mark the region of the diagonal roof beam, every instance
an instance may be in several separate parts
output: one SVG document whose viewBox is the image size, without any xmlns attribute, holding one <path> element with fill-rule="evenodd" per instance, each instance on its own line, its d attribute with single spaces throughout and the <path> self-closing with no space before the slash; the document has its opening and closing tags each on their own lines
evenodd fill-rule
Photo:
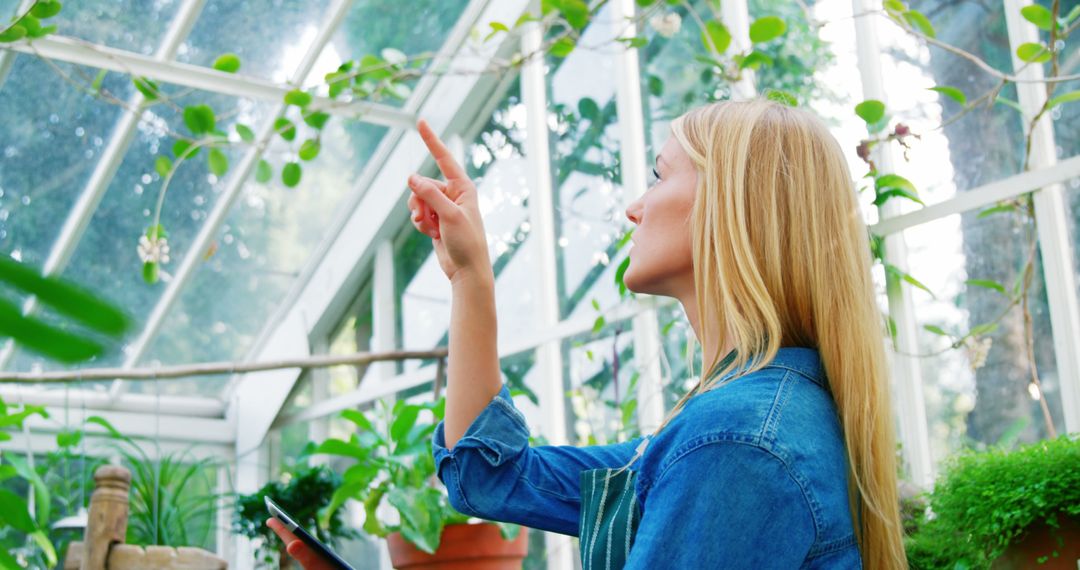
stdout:
<svg viewBox="0 0 1080 570">
<path fill-rule="evenodd" d="M 49 36 L 29 42 L 12 43 L 8 49 L 19 52 L 37 54 L 50 59 L 109 70 L 191 88 L 233 96 L 279 103 L 294 85 L 282 85 L 260 78 L 224 72 L 201 66 L 162 60 L 133 52 L 92 44 L 78 39 L 59 36 Z M 386 105 L 358 101 L 345 103 L 317 95 L 310 105 L 311 109 L 366 122 L 388 126 L 408 126 L 412 124 L 412 116 L 400 109 Z"/>
<path fill-rule="evenodd" d="M 109 143 L 68 216 L 46 260 L 43 270 L 44 275 L 56 275 L 62 272 L 76 248 L 103 196 L 120 165 L 134 137 L 146 98 L 137 91 L 129 101 L 130 108 L 136 111 L 125 111 L 114 128 Z M 189 34 L 206 0 L 186 0 L 173 20 L 155 56 L 145 58 L 157 66 L 174 58 L 179 47 Z M 0 368 L 6 367 L 14 352 L 14 343 L 9 340 L 0 354 Z M 36 298 L 30 298 L 23 306 L 24 315 L 34 311 L 37 304 Z M 4 52 L 1 56 L 10 56 L 11 52 Z M 35 41 L 35 45 L 46 40 L 40 39 Z"/>
<path fill-rule="evenodd" d="M 260 338 L 249 358 L 260 359 L 267 354 L 290 356 L 307 349 L 309 339 L 326 334 L 340 312 L 351 301 L 366 262 L 371 259 L 378 243 L 392 235 L 406 218 L 403 208 L 408 191 L 404 183 L 407 175 L 429 163 L 428 155 L 414 129 L 404 134 L 387 160 L 368 163 L 373 167 L 361 177 L 361 186 L 378 190 L 357 194 L 357 202 L 342 207 L 343 223 L 334 225 L 328 239 L 313 257 L 318 261 L 309 268 Z M 497 59 L 507 58 L 517 47 L 516 35 L 506 35 L 496 42 L 481 45 L 473 57 L 455 56 L 461 73 L 439 75 L 417 111 L 425 117 L 436 131 L 445 135 L 459 132 L 471 125 L 502 78 L 493 73 L 482 73 Z M 236 447 L 242 452 L 254 448 L 262 441 L 299 376 L 299 370 L 293 369 L 246 375 L 240 379 L 231 395 L 227 418 L 235 418 L 239 427 Z M 475 26 L 485 30 L 490 21 L 514 22 L 528 6 L 527 0 L 474 0 L 467 9 L 478 14 L 469 20 L 461 19 L 467 30 Z M 455 44 L 448 40 L 446 47 L 457 53 L 468 37 L 467 33 Z"/>
<path fill-rule="evenodd" d="M 143 357 L 151 342 L 160 330 L 166 316 L 177 300 L 182 290 L 190 280 L 212 238 L 220 228 L 249 175 L 271 141 L 275 130 L 273 124 L 275 119 L 283 115 L 287 108 L 279 97 L 277 108 L 263 124 L 257 139 L 258 143 L 247 152 L 236 169 L 231 173 L 225 189 L 187 251 L 173 278 L 153 309 L 138 339 L 131 345 L 123 364 L 123 368 L 131 368 Z M 288 83 L 301 86 L 313 67 L 316 60 L 347 14 L 354 0 L 336 0 L 329 12 L 329 16 Z M 116 379 L 110 389 L 110 395 L 113 402 L 122 393 L 125 383 Z"/>
</svg>

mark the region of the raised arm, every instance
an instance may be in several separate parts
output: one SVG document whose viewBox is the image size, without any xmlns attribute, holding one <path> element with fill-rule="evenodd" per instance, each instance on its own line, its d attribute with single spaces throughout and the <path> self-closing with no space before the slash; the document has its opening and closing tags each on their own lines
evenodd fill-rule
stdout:
<svg viewBox="0 0 1080 570">
<path fill-rule="evenodd" d="M 439 264 L 452 284 L 452 301 L 449 336 L 445 426 L 446 446 L 452 448 L 470 425 L 500 389 L 501 383 L 496 339 L 497 333 L 493 274 L 475 186 L 442 142 L 425 121 L 421 120 L 418 124 L 419 133 L 446 180 L 445 183 L 416 175 L 409 177 L 408 184 L 413 193 L 409 200 L 413 224 L 420 231 L 431 237 Z"/>
</svg>

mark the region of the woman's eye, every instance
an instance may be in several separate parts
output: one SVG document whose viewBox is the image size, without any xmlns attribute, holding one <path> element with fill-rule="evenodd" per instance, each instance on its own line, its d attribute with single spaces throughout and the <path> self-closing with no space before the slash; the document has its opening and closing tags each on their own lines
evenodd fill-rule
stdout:
<svg viewBox="0 0 1080 570">
<path fill-rule="evenodd" d="M 661 178 L 656 168 L 652 168 L 652 172 L 654 179 L 654 183 L 659 182 Z"/>
</svg>

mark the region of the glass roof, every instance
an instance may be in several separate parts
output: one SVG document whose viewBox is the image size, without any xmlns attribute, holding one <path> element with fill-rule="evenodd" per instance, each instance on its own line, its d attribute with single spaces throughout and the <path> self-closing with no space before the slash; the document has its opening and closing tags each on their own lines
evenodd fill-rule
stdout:
<svg viewBox="0 0 1080 570">
<path fill-rule="evenodd" d="M 279 115 L 279 103 L 236 96 L 231 89 L 215 92 L 157 81 L 157 88 L 169 98 L 146 107 L 131 134 L 122 132 L 123 104 L 136 95 L 130 74 L 0 50 L 14 62 L 0 84 L 0 249 L 40 268 L 60 245 L 57 238 L 83 193 L 90 189 L 94 171 L 114 163 L 84 227 L 59 274 L 104 296 L 128 312 L 134 323 L 123 345 L 84 365 L 89 367 L 158 365 L 244 359 L 310 263 L 342 206 L 366 191 L 356 181 L 390 128 L 333 116 L 320 131 L 307 126 L 296 107 L 286 108 L 285 115 L 297 125 L 297 138 L 290 143 L 277 136 L 254 160 L 264 159 L 275 174 L 268 182 L 255 181 L 255 167 L 246 180 L 233 180 L 232 174 L 255 147 L 232 143 L 221 148 L 230 170 L 219 177 L 211 171 L 205 152 L 176 168 L 160 211 L 170 250 L 157 283 L 145 283 L 137 243 L 152 222 L 164 177 L 157 167 L 158 156 L 169 156 L 178 134 L 186 134 L 184 107 L 203 104 L 213 108 L 217 129 L 238 143 L 237 123 L 259 132 Z M 242 63 L 235 76 L 261 86 L 268 81 L 285 90 L 313 47 L 321 49 L 303 83 L 315 95 L 326 97 L 325 76 L 346 61 L 374 55 L 387 60 L 397 54 L 383 50 L 391 47 L 418 60 L 410 87 L 375 101 L 386 106 L 409 108 L 414 87 L 468 4 L 468 0 L 426 0 L 415 3 L 417 17 L 401 18 L 399 3 L 389 0 L 248 0 L 241 2 L 208 0 L 194 13 L 180 0 L 66 2 L 61 14 L 49 22 L 58 28 L 49 38 L 117 49 L 139 56 L 154 56 L 170 30 L 186 30 L 173 61 L 210 69 L 221 54 L 235 54 Z M 198 256 L 192 272 L 140 354 L 131 352 L 188 254 Z M 221 398 L 227 375 L 160 383 L 160 393 Z M 63 368 L 48 360 L 17 348 L 2 364 L 7 370 L 22 371 Z M 229 206 L 205 249 L 190 251 L 216 207 Z M 282 182 L 281 170 L 288 162 L 302 163 L 302 179 L 292 188 Z M 299 144 L 308 137 L 319 141 L 319 155 L 309 162 L 298 157 Z M 153 383 L 125 382 L 120 392 L 159 393 Z M 14 14 L 20 2 L 1 0 L 0 14 Z M 338 26 L 328 37 L 320 27 L 330 23 Z M 187 13 L 194 18 L 185 25 L 175 19 Z M 53 103 L 40 105 L 41 93 L 48 93 Z M 343 18 L 330 12 L 345 7 Z M 110 383 L 95 383 L 103 391 Z"/>
</svg>

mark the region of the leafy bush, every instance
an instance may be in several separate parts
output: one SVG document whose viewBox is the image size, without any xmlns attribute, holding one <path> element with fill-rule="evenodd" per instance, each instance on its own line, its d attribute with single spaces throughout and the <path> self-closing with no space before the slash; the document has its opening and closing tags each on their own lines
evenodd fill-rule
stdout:
<svg viewBox="0 0 1080 570">
<path fill-rule="evenodd" d="M 293 517 L 295 521 L 324 543 L 333 546 L 341 539 L 357 537 L 358 533 L 345 525 L 340 512 L 334 513 L 326 518 L 325 525 L 319 523 L 319 512 L 325 508 L 342 482 L 339 475 L 325 466 L 311 467 L 301 467 L 287 475 L 286 481 L 274 481 L 266 484 L 254 494 L 239 496 L 236 501 L 232 529 L 234 533 L 253 539 L 262 538 L 257 555 L 263 562 L 272 563 L 273 554 L 282 543 L 264 523 L 269 516 L 264 500 L 267 495 Z"/>
<path fill-rule="evenodd" d="M 931 515 L 922 517 L 917 530 L 907 541 L 907 551 L 912 568 L 986 568 L 1033 524 L 1042 522 L 1053 528 L 1059 527 L 1059 518 L 1080 517 L 1080 441 L 1063 436 L 1056 439 L 1037 442 L 1010 452 L 999 449 L 977 452 L 964 452 L 951 459 L 946 471 L 928 497 Z"/>
</svg>

